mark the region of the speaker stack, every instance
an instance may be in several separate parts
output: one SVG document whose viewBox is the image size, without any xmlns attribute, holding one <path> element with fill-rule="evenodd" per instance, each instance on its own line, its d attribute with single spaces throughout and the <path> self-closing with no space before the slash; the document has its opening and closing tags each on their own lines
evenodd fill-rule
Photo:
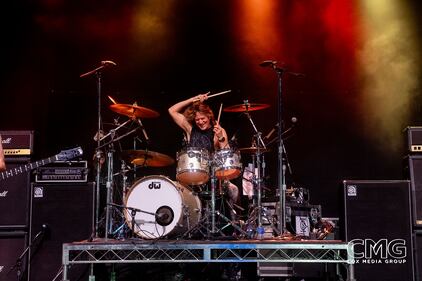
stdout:
<svg viewBox="0 0 422 281">
<path fill-rule="evenodd" d="M 30 225 L 30 237 L 32 241 L 38 240 L 30 250 L 29 275 L 28 281 L 40 281 L 51 280 L 60 275 L 62 260 L 62 244 L 72 242 L 85 240 L 90 238 L 94 223 L 94 183 L 52 183 L 33 183 L 31 190 Z M 81 277 L 87 275 L 87 267 L 80 266 L 70 269 L 69 276 L 69 280 L 87 280 Z M 38 235 L 39 239 L 34 238 Z"/>
<path fill-rule="evenodd" d="M 18 169 L 19 167 L 29 163 L 33 147 L 33 131 L 0 131 L 7 169 L 0 178 L 0 280 L 24 280 L 27 270 L 27 259 L 28 255 L 23 254 L 28 244 L 29 218 L 29 202 L 30 180 L 30 173 L 23 173 L 6 177 L 2 177 L 10 170 Z"/>
<path fill-rule="evenodd" d="M 422 127 L 407 127 L 406 131 L 407 133 L 407 147 L 408 155 L 405 162 L 407 175 L 411 185 L 411 197 L 412 219 L 414 246 L 413 252 L 415 259 L 415 270 L 416 281 L 422 281 Z"/>
<path fill-rule="evenodd" d="M 412 225 L 410 194 L 410 182 L 401 180 L 369 181 L 346 180 L 343 182 L 344 194 L 344 229 L 345 241 L 354 243 L 355 259 L 355 271 L 356 279 L 360 281 L 372 280 L 395 281 L 410 281 L 414 280 Z"/>
<path fill-rule="evenodd" d="M 0 178 L 0 281 L 25 280 L 32 281 L 61 280 L 62 250 L 62 243 L 79 241 L 90 238 L 94 223 L 94 184 L 87 182 L 86 178 L 77 182 L 73 180 L 53 180 L 49 182 L 35 183 L 31 184 L 31 172 L 16 172 L 28 166 L 33 149 L 33 131 L 0 131 L 6 162 L 7 170 Z M 69 276 L 70 280 L 77 280 L 86 275 L 86 267 L 81 266 L 70 269 Z"/>
</svg>

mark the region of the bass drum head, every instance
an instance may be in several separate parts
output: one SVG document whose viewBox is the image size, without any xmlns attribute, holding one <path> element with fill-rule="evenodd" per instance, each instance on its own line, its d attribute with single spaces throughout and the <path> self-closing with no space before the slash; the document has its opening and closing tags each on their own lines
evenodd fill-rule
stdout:
<svg viewBox="0 0 422 281">
<path fill-rule="evenodd" d="M 187 226 L 193 227 L 199 222 L 201 215 L 201 204 L 199 198 L 193 194 L 190 190 L 164 176 L 159 176 L 155 175 L 145 177 L 135 182 L 128 193 L 125 202 L 125 207 L 139 209 L 136 213 L 135 218 L 135 226 L 134 231 L 136 235 L 146 239 L 154 239 L 169 235 L 174 235 L 182 233 L 188 230 Z M 127 225 L 132 229 L 132 216 L 130 208 L 124 210 Z"/>
<path fill-rule="evenodd" d="M 182 215 L 182 198 L 179 190 L 171 180 L 163 176 L 147 176 L 135 182 L 133 186 L 127 194 L 125 206 L 138 209 L 135 216 L 135 234 L 144 238 L 151 239 L 162 237 L 170 233 L 179 221 Z M 130 209 L 125 209 L 125 217 L 128 225 L 132 230 L 132 218 Z M 155 214 L 163 214 L 160 218 Z"/>
</svg>

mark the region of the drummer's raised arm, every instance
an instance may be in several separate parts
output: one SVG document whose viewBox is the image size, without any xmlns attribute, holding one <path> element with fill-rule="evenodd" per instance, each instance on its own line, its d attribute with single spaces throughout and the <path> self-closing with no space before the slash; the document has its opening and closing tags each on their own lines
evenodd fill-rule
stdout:
<svg viewBox="0 0 422 281">
<path fill-rule="evenodd" d="M 190 134 L 192 127 L 192 125 L 182 113 L 182 112 L 187 106 L 191 105 L 195 102 L 198 101 L 202 102 L 207 99 L 207 94 L 201 95 L 203 94 L 201 94 L 177 103 L 172 106 L 168 109 L 168 111 L 170 115 L 173 119 L 176 124 L 180 127 L 188 134 Z"/>
</svg>

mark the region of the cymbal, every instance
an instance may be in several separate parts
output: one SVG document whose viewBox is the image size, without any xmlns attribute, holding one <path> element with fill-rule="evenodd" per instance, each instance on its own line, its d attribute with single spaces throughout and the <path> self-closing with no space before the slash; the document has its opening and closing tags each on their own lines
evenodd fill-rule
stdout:
<svg viewBox="0 0 422 281">
<path fill-rule="evenodd" d="M 129 117 L 144 118 L 154 118 L 159 116 L 159 113 L 153 110 L 143 107 L 139 106 L 135 104 L 134 105 L 126 104 L 112 104 L 111 106 L 110 104 L 110 109 L 115 112 Z"/>
<path fill-rule="evenodd" d="M 126 150 L 122 152 L 122 157 L 127 160 L 136 165 L 154 167 L 163 167 L 171 165 L 176 161 L 173 158 L 167 155 L 160 153 L 152 151 L 146 150 Z"/>
<path fill-rule="evenodd" d="M 249 103 L 243 103 L 245 104 L 240 104 L 227 107 L 224 109 L 223 110 L 223 111 L 228 112 L 239 112 L 254 111 L 264 109 L 269 107 L 271 106 L 267 104 Z"/>
<path fill-rule="evenodd" d="M 239 151 L 242 153 L 253 154 L 257 152 L 258 151 L 257 147 L 247 147 L 243 148 L 239 148 Z M 271 150 L 268 148 L 260 148 L 259 151 L 263 153 L 265 152 L 269 152 Z"/>
</svg>

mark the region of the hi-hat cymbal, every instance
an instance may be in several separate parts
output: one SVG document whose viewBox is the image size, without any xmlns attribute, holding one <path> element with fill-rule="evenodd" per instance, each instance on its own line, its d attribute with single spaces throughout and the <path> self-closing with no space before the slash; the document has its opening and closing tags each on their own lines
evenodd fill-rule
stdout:
<svg viewBox="0 0 422 281">
<path fill-rule="evenodd" d="M 158 167 L 163 167 L 171 165 L 175 162 L 173 158 L 167 155 L 160 153 L 152 151 L 146 150 L 126 150 L 122 152 L 122 157 L 129 161 L 133 164 L 141 166 Z"/>
<path fill-rule="evenodd" d="M 239 148 L 239 150 L 241 153 L 254 154 L 258 151 L 258 148 L 254 146 L 252 147 Z M 271 150 L 268 148 L 259 148 L 259 151 L 263 153 L 265 152 L 269 152 Z"/>
<path fill-rule="evenodd" d="M 143 107 L 139 106 L 135 104 L 134 105 L 126 104 L 112 104 L 111 106 L 110 104 L 110 109 L 115 112 L 133 118 L 133 117 L 140 118 L 154 118 L 159 116 L 159 113 L 153 110 Z"/>
<path fill-rule="evenodd" d="M 245 104 L 240 104 L 227 107 L 224 109 L 223 110 L 223 111 L 228 112 L 241 112 L 254 111 L 264 109 L 269 107 L 271 106 L 267 104 L 249 103 L 243 103 Z"/>
</svg>

